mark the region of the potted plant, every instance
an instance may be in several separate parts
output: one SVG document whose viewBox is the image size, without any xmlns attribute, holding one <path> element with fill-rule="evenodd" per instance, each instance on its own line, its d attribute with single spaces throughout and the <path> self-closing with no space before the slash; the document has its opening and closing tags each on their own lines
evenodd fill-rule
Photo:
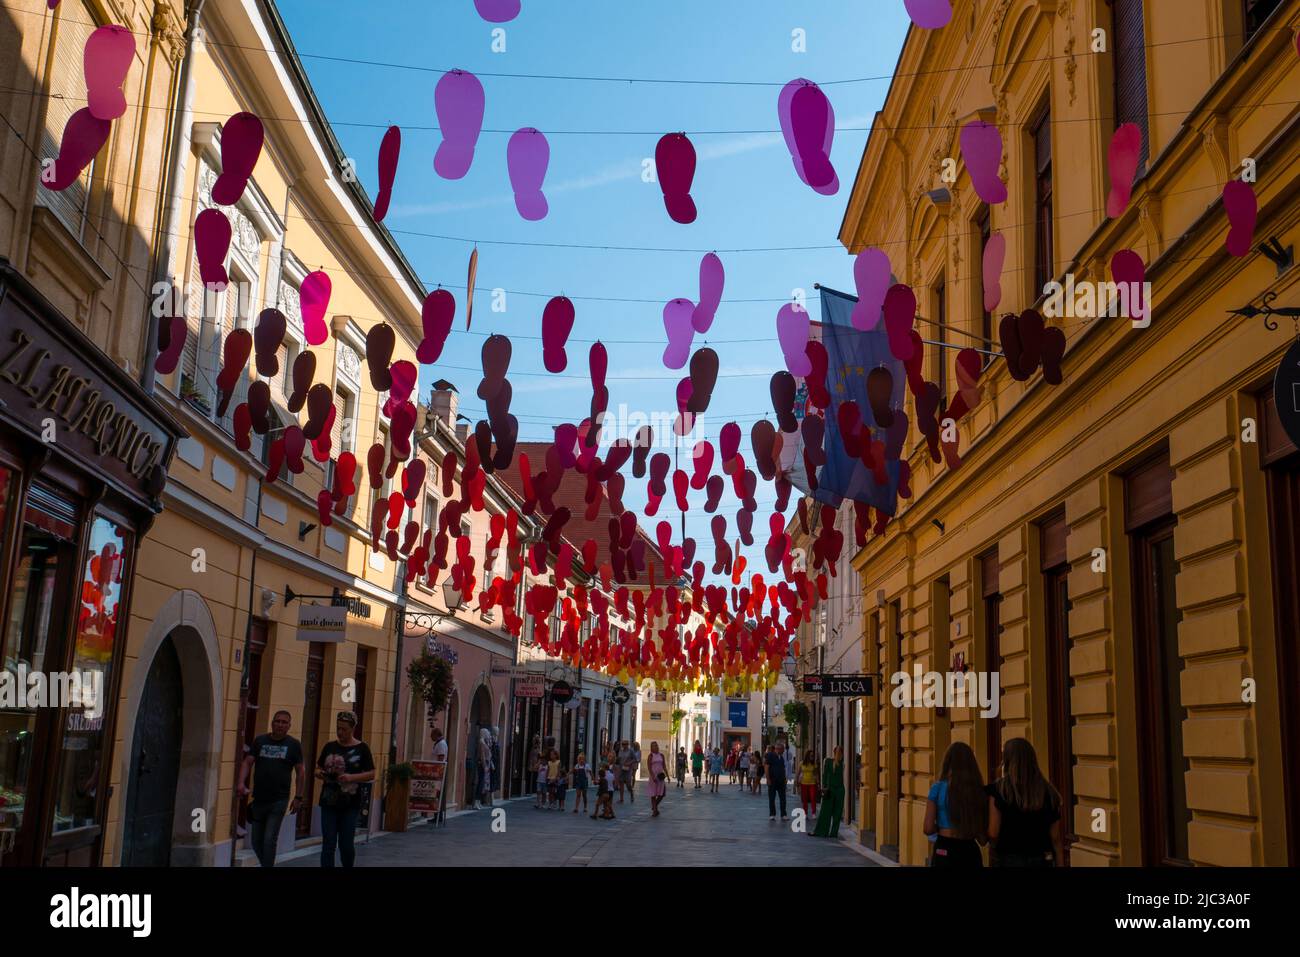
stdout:
<svg viewBox="0 0 1300 957">
<path fill-rule="evenodd" d="M 406 830 L 410 792 L 410 782 L 414 774 L 414 767 L 408 761 L 388 766 L 386 773 L 385 826 L 388 831 L 401 832 Z"/>
<path fill-rule="evenodd" d="M 685 710 L 679 708 L 672 710 L 671 717 L 671 735 L 675 738 L 681 726 L 681 722 L 687 714 Z"/>
<path fill-rule="evenodd" d="M 450 696 L 453 680 L 452 667 L 444 658 L 431 654 L 424 649 L 419 656 L 409 663 L 407 673 L 413 692 L 426 703 L 428 719 L 431 725 L 437 714 L 444 709 Z"/>
</svg>

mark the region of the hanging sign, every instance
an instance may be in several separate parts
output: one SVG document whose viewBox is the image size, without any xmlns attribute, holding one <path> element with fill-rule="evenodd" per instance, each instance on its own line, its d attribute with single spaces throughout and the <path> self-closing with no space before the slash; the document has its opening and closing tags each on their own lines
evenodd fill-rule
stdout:
<svg viewBox="0 0 1300 957">
<path fill-rule="evenodd" d="M 1293 443 L 1300 447 L 1300 339 L 1297 339 L 1287 351 L 1277 371 L 1274 383 L 1274 397 L 1277 415 L 1284 430 Z"/>
<path fill-rule="evenodd" d="M 515 695 L 520 698 L 539 699 L 545 696 L 545 676 L 541 674 L 522 675 L 515 679 Z"/>
<path fill-rule="evenodd" d="M 338 643 L 345 641 L 348 605 L 320 605 L 303 603 L 299 605 L 297 640 L 311 642 Z"/>
<path fill-rule="evenodd" d="M 571 685 L 564 681 L 559 680 L 554 682 L 551 688 L 551 699 L 554 703 L 558 703 L 562 704 L 570 701 L 573 697 L 574 691 Z"/>
<path fill-rule="evenodd" d="M 624 704 L 629 700 L 630 694 L 627 688 L 621 685 L 617 685 L 613 690 L 612 695 L 612 700 L 617 704 Z"/>
</svg>

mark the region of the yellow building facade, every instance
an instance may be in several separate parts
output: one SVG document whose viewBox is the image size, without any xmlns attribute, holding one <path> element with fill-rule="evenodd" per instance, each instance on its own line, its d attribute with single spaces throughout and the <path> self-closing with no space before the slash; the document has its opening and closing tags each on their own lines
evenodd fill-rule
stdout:
<svg viewBox="0 0 1300 957">
<path fill-rule="evenodd" d="M 1297 863 L 1296 712 L 1296 453 L 1272 409 L 1272 379 L 1294 330 L 1228 314 L 1271 293 L 1279 306 L 1298 303 L 1300 271 L 1256 251 L 1271 236 L 1286 248 L 1300 241 L 1300 112 L 1296 105 L 1300 3 L 955 0 L 953 21 L 941 31 L 911 30 L 858 170 L 840 236 L 850 253 L 878 245 L 916 295 L 923 338 L 998 351 L 998 316 L 1042 305 L 1047 281 L 1107 282 L 1112 255 L 1127 248 L 1141 255 L 1153 293 L 1149 328 L 1119 318 L 1055 317 L 1067 340 L 1062 385 L 1013 380 L 1000 357 L 982 375 L 983 400 L 960 424 L 961 469 L 932 465 L 923 446 L 910 454 L 914 495 L 853 560 L 864 595 L 863 671 L 882 674 L 880 694 L 866 702 L 859 832 L 875 849 L 916 866 L 930 855 L 922 828 L 927 792 L 952 741 L 971 744 L 987 777 L 997 775 L 1003 741 L 1025 736 L 1064 800 L 1070 865 L 1280 865 Z M 961 672 L 999 677 L 996 716 L 971 707 L 893 706 L 891 677 L 899 672 Z M 972 118 L 995 123 L 1002 135 L 1007 202 L 989 209 L 977 197 L 961 156 L 958 132 Z M 1108 143 L 1120 120 L 1144 127 L 1144 156 L 1130 203 L 1117 219 L 1106 218 Z M 1238 259 L 1226 253 L 1222 186 L 1252 168 L 1260 213 L 1252 252 Z M 992 317 L 983 313 L 982 249 L 992 233 L 1006 237 L 1001 301 Z M 950 397 L 955 351 L 926 347 L 926 375 Z"/>
</svg>

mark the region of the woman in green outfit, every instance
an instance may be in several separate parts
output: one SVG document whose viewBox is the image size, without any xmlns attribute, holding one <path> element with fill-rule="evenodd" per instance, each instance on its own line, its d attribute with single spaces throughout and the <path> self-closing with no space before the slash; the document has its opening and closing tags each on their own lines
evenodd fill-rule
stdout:
<svg viewBox="0 0 1300 957">
<path fill-rule="evenodd" d="M 816 826 L 811 836 L 826 837 L 837 837 L 845 800 L 845 785 L 842 747 L 833 748 L 833 757 L 825 759 L 822 772 L 822 786 L 824 797 L 824 804 L 817 818 Z"/>
</svg>

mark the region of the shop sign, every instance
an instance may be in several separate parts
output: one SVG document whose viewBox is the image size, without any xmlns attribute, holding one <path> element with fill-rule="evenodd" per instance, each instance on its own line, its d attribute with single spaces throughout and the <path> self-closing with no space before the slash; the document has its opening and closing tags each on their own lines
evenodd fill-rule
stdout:
<svg viewBox="0 0 1300 957">
<path fill-rule="evenodd" d="M 738 727 L 746 727 L 748 723 L 747 713 L 748 701 L 728 701 L 728 722 L 731 726 Z"/>
<path fill-rule="evenodd" d="M 1286 434 L 1295 445 L 1300 446 L 1300 339 L 1297 339 L 1288 350 L 1276 372 L 1274 386 L 1274 398 L 1277 415 Z"/>
<path fill-rule="evenodd" d="M 516 697 L 530 699 L 542 699 L 545 695 L 545 676 L 541 674 L 531 674 L 515 678 L 515 691 Z"/>
<path fill-rule="evenodd" d="M 158 498 L 165 483 L 165 471 L 175 439 L 172 429 L 146 409 L 147 396 L 132 397 L 129 386 L 113 382 L 113 373 L 97 371 L 91 359 L 99 352 L 91 342 L 77 343 L 74 328 L 64 332 L 30 312 L 15 294 L 0 297 L 0 410 L 26 432 L 74 456 L 76 461 L 145 501 Z M 17 285 L 8 285 L 5 293 L 19 293 Z"/>
<path fill-rule="evenodd" d="M 619 704 L 625 704 L 630 698 L 630 694 L 627 688 L 622 685 L 618 685 L 613 689 L 611 697 L 614 703 Z"/>
<path fill-rule="evenodd" d="M 873 675 L 843 675 L 831 674 L 822 676 L 822 695 L 829 697 L 846 697 L 869 696 L 873 694 Z"/>
<path fill-rule="evenodd" d="M 303 603 L 299 607 L 297 640 L 311 642 L 339 643 L 345 640 L 348 609 L 346 605 L 320 605 Z"/>
<path fill-rule="evenodd" d="M 823 676 L 819 674 L 809 674 L 807 673 L 802 676 L 803 689 L 804 693 L 823 694 Z"/>
<path fill-rule="evenodd" d="M 421 760 L 410 761 L 414 772 L 410 781 L 409 810 L 414 812 L 435 813 L 440 810 L 442 789 L 445 781 L 447 763 Z"/>
<path fill-rule="evenodd" d="M 551 700 L 555 703 L 564 703 L 568 702 L 573 698 L 574 692 L 572 686 L 563 680 L 558 680 L 553 683 L 551 690 Z"/>
</svg>

